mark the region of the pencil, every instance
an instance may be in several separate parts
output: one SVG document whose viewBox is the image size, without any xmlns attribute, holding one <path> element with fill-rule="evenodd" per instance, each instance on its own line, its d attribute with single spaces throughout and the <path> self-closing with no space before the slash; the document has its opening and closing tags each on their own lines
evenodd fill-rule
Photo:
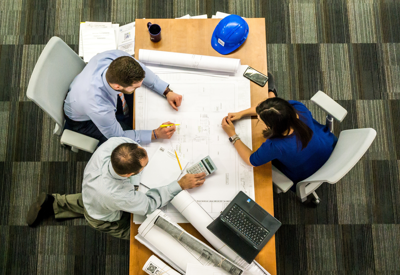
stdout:
<svg viewBox="0 0 400 275">
<path fill-rule="evenodd" d="M 164 124 L 159 126 L 161 128 L 163 128 L 173 126 L 175 126 L 173 125 L 177 126 L 181 124 Z"/>
<path fill-rule="evenodd" d="M 178 162 L 181 172 L 182 170 L 182 168 L 177 154 L 175 150 L 174 151 Z"/>
</svg>

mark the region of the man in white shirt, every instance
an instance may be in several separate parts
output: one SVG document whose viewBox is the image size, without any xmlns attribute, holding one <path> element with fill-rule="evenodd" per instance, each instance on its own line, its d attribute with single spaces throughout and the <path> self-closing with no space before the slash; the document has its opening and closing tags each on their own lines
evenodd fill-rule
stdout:
<svg viewBox="0 0 400 275">
<path fill-rule="evenodd" d="M 85 168 L 81 194 L 62 195 L 56 194 L 49 195 L 43 192 L 31 206 L 28 212 L 27 219 L 28 226 L 35 226 L 39 220 L 54 214 L 56 219 L 85 217 L 91 227 L 119 238 L 130 239 L 130 213 L 146 215 L 165 205 L 182 190 L 201 186 L 205 180 L 205 173 L 195 174 L 187 174 L 178 181 L 174 181 L 168 185 L 151 189 L 145 193 L 135 191 L 135 185 L 139 185 L 142 172 L 148 162 L 147 152 L 134 141 L 126 137 L 111 138 L 98 148 L 93 155 Z"/>
</svg>

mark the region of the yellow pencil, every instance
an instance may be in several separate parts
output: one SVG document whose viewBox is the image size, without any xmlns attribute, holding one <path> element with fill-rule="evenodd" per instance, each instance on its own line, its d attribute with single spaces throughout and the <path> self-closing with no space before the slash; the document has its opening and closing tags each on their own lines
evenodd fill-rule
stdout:
<svg viewBox="0 0 400 275">
<path fill-rule="evenodd" d="M 174 151 L 178 162 L 181 172 L 182 170 L 182 168 L 177 154 L 175 150 Z"/>
<path fill-rule="evenodd" d="M 164 124 L 159 126 L 162 128 L 173 126 L 175 126 L 173 125 L 177 126 L 181 124 Z"/>
</svg>

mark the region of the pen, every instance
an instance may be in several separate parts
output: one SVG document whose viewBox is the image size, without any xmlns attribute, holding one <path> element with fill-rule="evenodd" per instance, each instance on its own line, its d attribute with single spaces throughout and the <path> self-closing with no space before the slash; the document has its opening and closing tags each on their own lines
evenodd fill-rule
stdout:
<svg viewBox="0 0 400 275">
<path fill-rule="evenodd" d="M 182 168 L 177 154 L 175 150 L 174 151 L 178 162 L 181 172 L 182 170 Z"/>
<path fill-rule="evenodd" d="M 173 125 L 177 126 L 181 124 L 164 124 L 159 126 L 161 128 L 163 128 L 173 126 L 175 126 Z"/>
</svg>

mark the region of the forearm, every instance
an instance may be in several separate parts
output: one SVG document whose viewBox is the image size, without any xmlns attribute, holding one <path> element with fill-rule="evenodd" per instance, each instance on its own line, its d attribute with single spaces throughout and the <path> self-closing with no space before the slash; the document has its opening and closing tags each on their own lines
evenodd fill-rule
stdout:
<svg viewBox="0 0 400 275">
<path fill-rule="evenodd" d="M 235 142 L 234 146 L 237 151 L 239 155 L 245 163 L 251 166 L 253 166 L 250 162 L 250 157 L 253 153 L 253 151 L 249 148 L 248 148 L 240 139 Z"/>
<path fill-rule="evenodd" d="M 256 107 L 251 107 L 251 108 L 240 111 L 240 112 L 242 116 L 242 117 L 255 116 L 257 115 L 256 111 Z"/>
</svg>

